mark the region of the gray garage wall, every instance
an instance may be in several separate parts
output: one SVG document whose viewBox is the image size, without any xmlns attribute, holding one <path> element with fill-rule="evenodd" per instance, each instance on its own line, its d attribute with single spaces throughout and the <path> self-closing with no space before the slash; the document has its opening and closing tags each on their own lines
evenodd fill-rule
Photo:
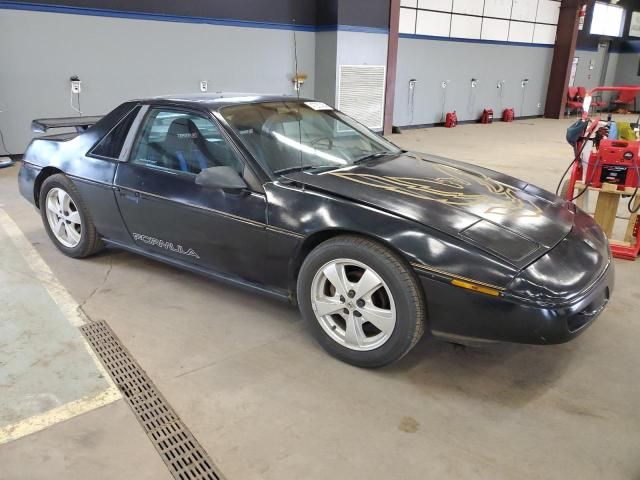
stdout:
<svg viewBox="0 0 640 480">
<path fill-rule="evenodd" d="M 338 31 L 316 32 L 315 41 L 315 97 L 320 100 L 330 105 L 335 105 L 336 97 L 336 91 L 337 65 L 336 61 L 338 46 Z"/>
<path fill-rule="evenodd" d="M 387 59 L 388 35 L 385 33 L 367 33 L 341 30 L 337 32 L 338 41 L 337 62 L 340 65 L 362 64 L 371 65 L 386 65 Z"/>
<path fill-rule="evenodd" d="M 394 125 L 401 126 L 430 124 L 442 122 L 442 104 L 443 96 L 442 81 L 451 80 L 446 90 L 446 111 L 456 110 L 459 121 L 478 119 L 485 107 L 493 108 L 495 117 L 499 115 L 503 108 L 513 107 L 517 116 L 542 115 L 553 52 L 553 48 L 537 46 L 525 46 L 410 38 L 400 38 L 399 42 L 394 114 Z M 411 109 L 408 84 L 411 78 L 418 81 L 415 89 L 413 115 Z M 505 80 L 502 102 L 499 97 L 498 80 Z M 472 90 L 470 86 L 472 77 L 478 79 L 478 86 Z M 524 90 L 521 86 L 521 81 L 526 78 L 530 79 Z"/>
<path fill-rule="evenodd" d="M 343 30 L 316 33 L 316 84 L 315 92 L 316 98 L 334 106 L 337 104 L 339 65 L 386 65 L 387 61 L 388 33 L 382 32 L 363 32 Z"/>
<path fill-rule="evenodd" d="M 31 119 L 39 117 L 77 115 L 70 107 L 70 76 L 78 74 L 82 81 L 81 108 L 85 115 L 103 114 L 126 99 L 171 93 L 199 92 L 199 80 L 209 80 L 209 92 L 220 90 L 277 93 L 293 93 L 291 77 L 294 71 L 293 30 L 286 29 L 251 28 L 77 15 L 0 9 L 0 126 L 10 153 L 21 153 L 32 137 L 29 127 Z M 297 31 L 299 71 L 310 75 L 302 90 L 303 95 L 314 96 L 315 60 L 315 32 Z"/>
<path fill-rule="evenodd" d="M 640 53 L 628 52 L 630 53 L 619 53 L 616 70 L 615 79 L 616 84 L 621 85 L 640 85 L 639 67 L 640 61 Z"/>
<path fill-rule="evenodd" d="M 574 85 L 577 86 L 583 86 L 589 89 L 601 85 L 601 80 L 603 77 L 603 71 L 605 68 L 606 56 L 606 52 L 601 49 L 597 50 L 589 49 L 576 49 L 575 56 L 579 58 Z M 591 62 L 593 62 L 593 69 L 590 69 Z"/>
<path fill-rule="evenodd" d="M 640 61 L 640 53 L 630 52 L 618 52 L 614 51 L 609 53 L 606 72 L 604 76 L 603 85 L 613 86 L 618 85 L 640 85 L 640 76 L 638 72 Z M 609 92 L 602 93 L 604 100 L 609 101 L 617 97 L 617 93 Z"/>
</svg>

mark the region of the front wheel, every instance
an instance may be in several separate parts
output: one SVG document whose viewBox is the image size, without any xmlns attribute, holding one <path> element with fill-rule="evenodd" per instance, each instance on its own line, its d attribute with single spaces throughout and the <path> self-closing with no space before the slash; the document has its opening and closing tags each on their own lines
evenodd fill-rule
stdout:
<svg viewBox="0 0 640 480">
<path fill-rule="evenodd" d="M 400 359 L 416 344 L 423 334 L 425 327 L 425 310 L 422 292 L 415 276 L 408 265 L 396 254 L 384 246 L 367 238 L 354 236 L 341 236 L 322 243 L 308 255 L 301 268 L 298 279 L 297 296 L 301 312 L 320 344 L 332 355 L 350 364 L 365 367 L 380 367 Z"/>
</svg>

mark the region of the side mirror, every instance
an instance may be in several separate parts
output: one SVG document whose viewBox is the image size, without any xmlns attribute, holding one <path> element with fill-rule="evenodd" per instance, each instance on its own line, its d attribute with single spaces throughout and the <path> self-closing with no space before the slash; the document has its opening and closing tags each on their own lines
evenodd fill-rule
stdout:
<svg viewBox="0 0 640 480">
<path fill-rule="evenodd" d="M 235 170 L 228 166 L 219 166 L 215 167 L 211 167 L 203 170 L 196 176 L 195 183 L 200 186 L 225 190 L 240 191 L 247 188 L 247 184 Z"/>
</svg>

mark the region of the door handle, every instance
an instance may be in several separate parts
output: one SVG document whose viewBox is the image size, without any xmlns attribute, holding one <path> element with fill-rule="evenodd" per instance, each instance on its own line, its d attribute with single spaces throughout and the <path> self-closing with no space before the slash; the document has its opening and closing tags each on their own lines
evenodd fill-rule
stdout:
<svg viewBox="0 0 640 480">
<path fill-rule="evenodd" d="M 139 203 L 140 199 L 140 193 L 136 191 L 137 192 L 133 192 L 120 189 L 120 197 L 136 203 Z"/>
</svg>

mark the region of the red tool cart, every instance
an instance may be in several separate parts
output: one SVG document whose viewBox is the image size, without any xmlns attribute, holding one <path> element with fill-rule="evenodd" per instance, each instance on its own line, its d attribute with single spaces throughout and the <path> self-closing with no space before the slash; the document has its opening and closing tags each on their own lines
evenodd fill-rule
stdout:
<svg viewBox="0 0 640 480">
<path fill-rule="evenodd" d="M 640 86 L 633 87 L 596 87 L 584 97 L 582 119 L 571 126 L 567 133 L 567 139 L 574 146 L 575 152 L 574 160 L 570 166 L 571 173 L 568 181 L 563 188 L 563 196 L 580 207 L 584 207 L 584 192 L 593 191 L 598 193 L 594 218 L 609 238 L 613 257 L 635 260 L 640 252 L 640 197 L 639 193 L 640 181 L 640 141 L 607 139 L 608 127 L 600 123 L 600 118 L 589 119 L 588 115 L 593 94 L 599 91 L 640 92 Z M 630 214 L 624 240 L 612 239 L 614 225 L 620 200 L 627 202 L 627 208 Z M 591 147 L 591 152 L 583 155 L 584 146 Z M 576 130 L 580 132 L 579 136 L 575 135 Z M 575 142 L 570 139 L 573 133 Z"/>
</svg>

